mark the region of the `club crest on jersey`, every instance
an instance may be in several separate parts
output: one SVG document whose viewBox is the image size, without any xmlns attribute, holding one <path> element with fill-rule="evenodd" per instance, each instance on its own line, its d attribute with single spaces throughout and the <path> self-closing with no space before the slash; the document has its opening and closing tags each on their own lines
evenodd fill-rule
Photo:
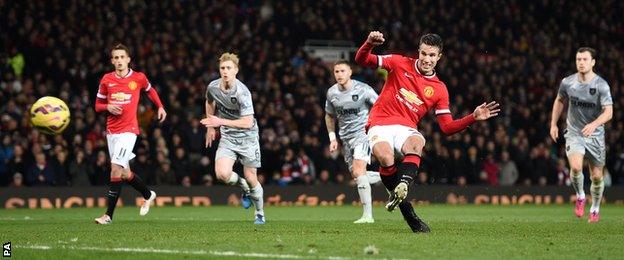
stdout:
<svg viewBox="0 0 624 260">
<path fill-rule="evenodd" d="M 238 101 L 236 97 L 231 97 L 231 103 L 236 104 L 237 104 Z"/>
<path fill-rule="evenodd" d="M 137 83 L 134 81 L 132 81 L 128 83 L 128 85 L 129 89 L 134 90 L 137 88 Z"/>
<path fill-rule="evenodd" d="M 426 86 L 424 89 L 424 94 L 426 98 L 431 98 L 434 94 L 434 90 L 432 86 Z"/>
<path fill-rule="evenodd" d="M 596 88 L 590 88 L 589 91 L 590 95 L 594 95 L 596 92 Z"/>
<path fill-rule="evenodd" d="M 424 102 L 419 98 L 417 94 L 404 88 L 401 88 L 400 90 L 400 94 L 402 95 L 404 99 L 410 103 L 411 103 L 415 104 L 419 106 L 423 104 Z"/>
<path fill-rule="evenodd" d="M 352 99 L 354 102 L 358 100 L 359 98 L 359 96 L 357 95 L 352 95 Z"/>
</svg>

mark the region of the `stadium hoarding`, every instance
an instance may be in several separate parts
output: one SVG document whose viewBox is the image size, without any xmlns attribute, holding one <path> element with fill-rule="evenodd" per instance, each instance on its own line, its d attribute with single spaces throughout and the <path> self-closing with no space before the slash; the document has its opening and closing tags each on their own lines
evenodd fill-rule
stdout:
<svg viewBox="0 0 624 260">
<path fill-rule="evenodd" d="M 418 186 L 412 189 L 410 196 L 415 204 L 443 203 L 448 204 L 507 205 L 538 204 L 571 204 L 575 199 L 571 188 L 554 186 L 540 187 L 529 187 L 525 186 L 507 187 L 471 186 L 467 187 L 449 186 Z M 82 207 L 106 207 L 105 187 L 33 187 L 15 188 L 9 187 L 0 189 L 0 202 L 5 209 L 22 208 L 59 208 Z M 323 206 L 359 204 L 359 198 L 355 187 L 332 185 L 322 186 L 264 186 L 265 206 Z M 155 201 L 156 206 L 187 206 L 204 207 L 214 205 L 238 205 L 240 201 L 240 193 L 238 188 L 228 186 L 192 187 L 168 186 L 159 186 L 154 189 L 159 194 Z M 610 187 L 605 190 L 603 202 L 624 205 L 624 187 Z M 142 202 L 142 198 L 136 191 L 125 189 L 120 198 L 118 205 L 135 206 Z M 375 185 L 372 190 L 374 204 L 381 205 L 385 204 L 388 195 L 382 186 Z"/>
</svg>

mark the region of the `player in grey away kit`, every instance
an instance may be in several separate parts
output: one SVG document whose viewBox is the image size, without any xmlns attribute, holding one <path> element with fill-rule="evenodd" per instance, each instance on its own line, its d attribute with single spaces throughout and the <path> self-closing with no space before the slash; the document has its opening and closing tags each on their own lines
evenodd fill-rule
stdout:
<svg viewBox="0 0 624 260">
<path fill-rule="evenodd" d="M 368 85 L 359 81 L 351 79 L 352 70 L 346 61 L 339 61 L 334 64 L 333 72 L 337 83 L 328 89 L 326 98 L 325 109 L 326 112 L 325 119 L 330 141 L 330 151 L 333 152 L 338 148 L 338 143 L 335 132 L 336 118 L 339 126 L 339 134 L 343 144 L 343 150 L 344 158 L 357 184 L 358 193 L 363 207 L 363 213 L 362 217 L 353 223 L 374 223 L 372 212 L 371 183 L 372 184 L 382 181 L 378 172 L 367 172 L 366 167 L 370 160 L 370 150 L 367 136 L 365 130 L 365 126 L 367 122 L 370 109 L 378 97 L 377 93 Z"/>
<path fill-rule="evenodd" d="M 568 103 L 567 118 L 567 127 L 564 133 L 566 144 L 566 152 L 570 166 L 571 174 L 571 182 L 576 192 L 577 198 L 575 209 L 576 216 L 580 218 L 584 215 L 585 197 L 583 186 L 584 176 L 582 172 L 584 157 L 588 158 L 591 177 L 591 189 L 592 202 L 588 222 L 597 222 L 599 218 L 599 209 L 604 190 L 603 173 L 606 157 L 605 135 L 604 124 L 611 120 L 613 112 L 612 99 L 608 83 L 601 77 L 594 73 L 593 68 L 595 64 L 596 51 L 592 48 L 585 47 L 578 49 L 576 55 L 576 66 L 578 72 L 563 79 L 553 106 L 550 135 L 555 142 L 559 136 L 559 130 L 557 124 L 565 104 Z"/>
<path fill-rule="evenodd" d="M 220 128 L 221 137 L 215 158 L 215 171 L 218 179 L 230 185 L 239 185 L 244 191 L 242 203 L 244 208 L 249 208 L 252 200 L 255 207 L 255 224 L 265 224 L 263 205 L 263 189 L 257 179 L 257 170 L 261 165 L 261 159 L 259 142 L 258 127 L 254 116 L 254 110 L 249 89 L 240 81 L 236 77 L 238 71 L 239 59 L 236 54 L 224 53 L 219 59 L 220 78 L 209 83 L 206 93 L 206 111 L 207 117 L 200 122 L 207 127 L 206 140 L 206 147 L 211 146 L 216 137 L 216 128 Z M 234 164 L 237 160 L 242 164 L 245 178 L 240 178 L 238 174 L 233 171 Z"/>
</svg>

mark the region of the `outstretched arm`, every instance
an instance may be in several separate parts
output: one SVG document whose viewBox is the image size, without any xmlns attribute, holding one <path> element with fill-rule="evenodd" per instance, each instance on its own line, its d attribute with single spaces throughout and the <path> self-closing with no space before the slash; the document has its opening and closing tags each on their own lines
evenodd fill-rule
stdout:
<svg viewBox="0 0 624 260">
<path fill-rule="evenodd" d="M 453 119 L 449 111 L 445 113 L 437 113 L 437 120 L 443 133 L 447 135 L 451 135 L 461 131 L 465 129 L 475 122 L 482 120 L 486 120 L 492 117 L 497 116 L 500 111 L 498 103 L 494 101 L 489 103 L 484 103 L 476 108 L 474 112 L 457 120 Z"/>
</svg>

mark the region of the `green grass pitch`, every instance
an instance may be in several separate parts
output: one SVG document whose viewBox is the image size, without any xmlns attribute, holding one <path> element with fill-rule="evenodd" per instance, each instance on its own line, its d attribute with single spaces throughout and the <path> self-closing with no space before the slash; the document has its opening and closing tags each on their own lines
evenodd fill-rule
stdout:
<svg viewBox="0 0 624 260">
<path fill-rule="evenodd" d="M 574 218 L 572 205 L 560 206 L 473 206 L 428 205 L 416 207 L 417 212 L 432 228 L 431 234 L 413 234 L 403 221 L 399 211 L 388 213 L 381 206 L 374 209 L 376 224 L 351 224 L 361 214 L 361 208 L 354 206 L 316 207 L 267 207 L 266 212 L 267 225 L 253 225 L 253 211 L 231 206 L 216 206 L 204 208 L 175 207 L 153 208 L 147 216 L 139 217 L 138 208 L 125 207 L 117 208 L 113 225 L 101 226 L 93 224 L 93 218 L 100 216 L 105 210 L 80 208 L 48 210 L 0 210 L 0 242 L 12 242 L 12 258 L 23 259 L 123 258 L 127 259 L 214 258 L 355 259 L 369 258 L 408 259 L 510 259 L 624 259 L 624 206 L 606 205 L 601 208 L 602 218 L 599 223 L 589 224 L 586 217 L 581 219 Z"/>
</svg>

